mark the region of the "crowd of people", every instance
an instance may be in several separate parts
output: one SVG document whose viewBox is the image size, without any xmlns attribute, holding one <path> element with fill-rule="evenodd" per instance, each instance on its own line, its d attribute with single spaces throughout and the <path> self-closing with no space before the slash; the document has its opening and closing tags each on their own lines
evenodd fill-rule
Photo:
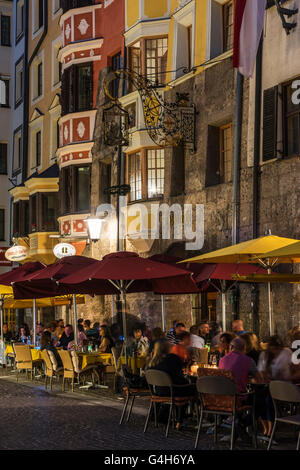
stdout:
<svg viewBox="0 0 300 470">
<path fill-rule="evenodd" d="M 117 322 L 109 327 L 107 322 L 91 324 L 90 320 L 79 319 L 77 327 L 78 341 L 78 349 L 82 350 L 90 346 L 101 353 L 111 353 L 114 346 L 119 356 L 125 348 L 129 356 L 145 358 L 145 366 L 141 372 L 141 376 L 146 369 L 152 368 L 163 371 L 169 374 L 176 389 L 177 385 L 189 385 L 191 394 L 196 393 L 196 386 L 188 380 L 186 373 L 191 365 L 199 360 L 199 352 L 207 348 L 208 361 L 222 370 L 231 370 L 234 376 L 238 392 L 246 393 L 249 381 L 257 385 L 257 411 L 265 436 L 270 436 L 274 419 L 274 411 L 272 401 L 268 389 L 265 385 L 274 380 L 300 381 L 300 367 L 292 363 L 293 343 L 300 340 L 300 328 L 296 327 L 289 331 L 284 341 L 278 336 L 273 336 L 261 342 L 254 333 L 245 330 L 242 320 L 233 321 L 231 331 L 222 331 L 219 325 L 205 322 L 199 325 L 192 325 L 188 331 L 183 323 L 179 321 L 174 321 L 171 329 L 166 333 L 159 327 L 155 327 L 152 331 L 143 324 L 139 323 L 134 326 L 130 336 L 124 341 L 121 326 Z M 40 323 L 36 325 L 36 344 L 53 352 L 60 366 L 61 360 L 56 348 L 61 347 L 67 350 L 75 349 L 74 330 L 71 324 L 65 325 L 63 319 L 50 322 L 46 327 Z M 3 328 L 3 335 L 6 342 L 13 340 L 31 344 L 33 336 L 27 324 L 22 324 L 16 336 L 9 331 L 8 326 L 5 322 Z M 177 416 L 177 428 L 181 427 L 184 415 L 184 407 Z M 177 393 L 181 393 L 179 387 Z"/>
</svg>

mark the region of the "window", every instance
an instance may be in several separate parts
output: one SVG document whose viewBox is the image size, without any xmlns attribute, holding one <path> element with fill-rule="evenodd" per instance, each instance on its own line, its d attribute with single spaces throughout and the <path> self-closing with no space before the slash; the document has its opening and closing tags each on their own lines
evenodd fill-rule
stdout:
<svg viewBox="0 0 300 470">
<path fill-rule="evenodd" d="M 19 105 L 22 101 L 23 97 L 23 59 L 22 59 L 16 64 L 15 69 L 15 106 Z"/>
<path fill-rule="evenodd" d="M 225 52 L 233 48 L 234 30 L 234 4 L 233 0 L 228 0 L 223 6 L 223 52 Z"/>
<path fill-rule="evenodd" d="M 11 24 L 11 20 L 10 16 L 2 15 L 1 16 L 1 45 L 4 46 L 11 46 Z"/>
<path fill-rule="evenodd" d="M 294 104 L 292 100 L 292 96 L 295 90 L 292 86 L 292 82 L 283 86 L 284 98 L 284 120 L 283 118 L 284 126 L 284 150 L 285 156 L 300 155 L 300 104 Z"/>
<path fill-rule="evenodd" d="M 13 203 L 13 236 L 16 237 L 28 236 L 29 232 L 29 223 L 30 219 L 29 214 L 29 200 L 21 200 Z"/>
<path fill-rule="evenodd" d="M 16 21 L 16 38 L 19 39 L 24 32 L 24 0 L 20 0 L 17 2 Z"/>
<path fill-rule="evenodd" d="M 143 149 L 139 152 L 127 155 L 127 181 L 130 186 L 130 201 L 135 201 L 143 199 L 149 199 L 163 196 L 164 188 L 164 149 L 155 148 L 157 149 Z"/>
<path fill-rule="evenodd" d="M 43 54 L 44 56 L 43 50 L 40 55 L 36 58 L 31 67 L 32 87 L 31 93 L 32 99 L 32 101 L 34 101 L 41 98 L 43 94 L 43 77 L 44 67 Z"/>
<path fill-rule="evenodd" d="M 14 140 L 13 159 L 13 173 L 17 171 L 21 168 L 22 152 L 22 129 L 19 129 L 15 131 L 14 136 Z"/>
<path fill-rule="evenodd" d="M 61 0 L 61 6 L 64 12 L 68 11 L 69 9 L 82 7 L 92 5 L 94 4 L 94 0 Z"/>
<path fill-rule="evenodd" d="M 112 71 L 116 71 L 120 70 L 122 66 L 122 62 L 121 53 L 119 52 L 118 54 L 114 55 L 111 59 L 111 65 Z M 119 87 L 120 81 L 119 77 L 116 77 L 111 83 L 111 94 L 114 98 L 119 96 Z"/>
<path fill-rule="evenodd" d="M 52 47 L 52 87 L 56 87 L 60 84 L 61 76 L 61 63 L 58 59 L 58 55 L 61 47 L 61 43 L 60 38 L 54 41 Z"/>
<path fill-rule="evenodd" d="M 141 156 L 141 152 L 129 155 L 128 156 L 128 183 L 130 186 L 130 200 L 133 201 L 142 199 L 142 179 Z"/>
<path fill-rule="evenodd" d="M 93 69 L 92 64 L 85 64 L 83 65 L 75 65 L 70 67 L 65 70 L 62 76 L 62 115 L 75 112 L 89 110 L 93 108 Z"/>
<path fill-rule="evenodd" d="M 129 65 L 131 70 L 136 73 L 144 75 L 156 85 L 164 85 L 166 78 L 166 72 L 168 48 L 168 37 L 160 37 L 162 38 L 144 39 L 138 41 L 129 47 Z M 129 90 L 132 91 L 132 86 Z"/>
<path fill-rule="evenodd" d="M 41 149 L 42 144 L 41 139 L 41 132 L 40 130 L 36 132 L 35 137 L 35 167 L 39 167 L 41 164 L 41 155 L 42 147 Z"/>
<path fill-rule="evenodd" d="M 147 172 L 148 194 L 148 198 L 158 197 L 163 195 L 164 189 L 164 150 L 162 149 L 154 150 L 156 149 L 147 150 Z"/>
<path fill-rule="evenodd" d="M 234 0 L 211 0 L 210 19 L 210 36 L 208 39 L 208 48 L 207 60 L 214 58 L 232 49 L 233 48 L 234 32 Z"/>
<path fill-rule="evenodd" d="M 73 165 L 62 169 L 60 173 L 61 209 L 61 214 L 76 213 L 90 213 L 90 175 L 91 169 L 89 165 L 81 166 L 75 166 Z"/>
<path fill-rule="evenodd" d="M 9 79 L 1 78 L 0 79 L 0 105 L 3 107 L 9 107 L 9 92 L 10 94 L 9 87 Z"/>
<path fill-rule="evenodd" d="M 232 123 L 221 127 L 220 130 L 220 182 L 225 183 L 230 182 L 232 178 Z"/>
<path fill-rule="evenodd" d="M 44 0 L 32 0 L 32 32 L 34 36 L 43 26 L 44 22 Z"/>
<path fill-rule="evenodd" d="M 0 143 L 0 174 L 7 174 L 7 151 L 8 147 L 7 143 L 1 142 Z"/>
<path fill-rule="evenodd" d="M 192 25 L 191 25 L 186 28 L 186 30 L 188 55 L 188 70 L 192 70 L 191 69 L 193 65 L 193 29 Z"/>
<path fill-rule="evenodd" d="M 3 241 L 5 240 L 5 209 L 0 208 L 0 240 Z"/>
<path fill-rule="evenodd" d="M 40 62 L 37 67 L 37 95 L 38 97 L 42 95 L 42 86 L 43 80 L 42 69 L 43 65 L 42 62 Z"/>
<path fill-rule="evenodd" d="M 53 16 L 60 10 L 61 6 L 61 0 L 52 0 L 52 12 Z"/>
<path fill-rule="evenodd" d="M 217 184 L 230 182 L 232 178 L 232 123 L 230 123 L 220 127 L 214 126 L 208 126 L 207 148 L 206 175 L 206 186 L 212 186 Z"/>
<path fill-rule="evenodd" d="M 52 192 L 47 192 L 43 193 L 37 193 L 29 197 L 30 213 L 30 233 L 37 232 L 48 232 L 57 231 L 58 227 L 57 219 L 58 213 L 57 209 L 58 207 L 58 193 Z"/>
</svg>

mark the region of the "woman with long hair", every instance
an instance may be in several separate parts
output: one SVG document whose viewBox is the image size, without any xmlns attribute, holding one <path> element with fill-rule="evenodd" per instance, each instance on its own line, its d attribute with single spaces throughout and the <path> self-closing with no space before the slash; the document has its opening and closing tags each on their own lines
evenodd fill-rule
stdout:
<svg viewBox="0 0 300 470">
<path fill-rule="evenodd" d="M 98 350 L 102 353 L 111 353 L 111 349 L 114 345 L 114 342 L 112 337 L 108 326 L 106 325 L 101 325 L 100 327 L 100 331 L 99 331 L 101 339 L 100 345 Z"/>
<path fill-rule="evenodd" d="M 252 358 L 257 365 L 259 357 L 260 351 L 259 344 L 257 336 L 253 333 L 245 333 L 240 335 L 240 338 L 242 338 L 245 344 L 245 353 L 247 356 Z"/>
<path fill-rule="evenodd" d="M 50 351 L 54 354 L 54 355 L 57 362 L 57 366 L 59 367 L 63 367 L 63 365 L 60 357 L 56 348 L 54 347 L 51 335 L 51 332 L 47 331 L 44 331 L 41 337 L 40 346 L 41 344 L 41 350 L 47 349 L 45 350 Z"/>
</svg>

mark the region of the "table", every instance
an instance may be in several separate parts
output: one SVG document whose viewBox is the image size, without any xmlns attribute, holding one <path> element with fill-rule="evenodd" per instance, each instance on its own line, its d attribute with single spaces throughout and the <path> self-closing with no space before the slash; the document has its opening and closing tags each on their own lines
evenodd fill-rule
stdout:
<svg viewBox="0 0 300 470">
<path fill-rule="evenodd" d="M 81 368 L 83 369 L 90 365 L 99 363 L 111 365 L 112 364 L 112 360 L 113 358 L 111 353 L 102 353 L 98 352 L 86 353 L 77 352 L 78 355 L 82 360 Z"/>
<path fill-rule="evenodd" d="M 134 357 L 128 356 L 127 359 L 127 363 L 129 367 L 130 367 L 133 374 L 135 374 L 136 373 L 137 369 L 140 369 L 144 367 L 146 363 L 146 357 Z M 126 364 L 126 360 L 125 356 L 120 356 L 119 360 L 118 361 L 118 370 L 120 370 L 122 365 Z"/>
<path fill-rule="evenodd" d="M 41 351 L 40 349 L 36 349 L 32 346 L 30 347 L 31 351 L 32 360 L 41 360 L 42 358 Z M 9 354 L 14 354 L 13 347 L 12 345 L 7 345 L 5 350 L 5 354 L 6 356 Z"/>
</svg>

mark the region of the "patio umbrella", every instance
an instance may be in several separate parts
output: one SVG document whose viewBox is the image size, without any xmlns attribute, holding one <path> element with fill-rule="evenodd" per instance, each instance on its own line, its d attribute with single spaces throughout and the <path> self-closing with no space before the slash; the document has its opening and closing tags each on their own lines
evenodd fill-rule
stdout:
<svg viewBox="0 0 300 470">
<path fill-rule="evenodd" d="M 300 261 L 300 241 L 297 241 L 297 242 L 284 247 L 279 249 L 273 250 L 266 254 L 266 258 L 267 257 L 273 260 L 273 262 L 280 263 L 299 263 Z"/>
<path fill-rule="evenodd" d="M 244 242 L 192 258 L 183 262 L 198 263 L 258 263 L 268 270 L 269 275 L 270 274 L 274 265 L 274 261 L 266 255 L 271 251 L 291 245 L 298 240 L 286 238 L 271 235 L 266 236 Z M 274 335 L 272 296 L 271 283 L 268 283 L 269 322 L 270 334 Z"/>
<path fill-rule="evenodd" d="M 27 276 L 37 272 L 47 266 L 39 262 L 28 262 L 20 266 L 7 272 L 0 275 L 0 284 L 6 285 L 11 289 L 13 282 L 18 281 L 24 280 Z M 35 346 L 36 334 L 36 305 L 34 300 L 33 302 L 33 318 L 34 340 L 34 344 Z M 1 339 L 3 339 L 3 335 L 2 331 L 3 327 L 3 304 L 4 300 L 2 295 L 0 300 L 1 304 Z"/>
<path fill-rule="evenodd" d="M 38 299 L 48 297 L 53 297 L 61 295 L 73 294 L 74 323 L 74 340 L 77 345 L 77 304 L 76 293 L 79 293 L 75 285 L 71 290 L 59 284 L 60 279 L 84 267 L 89 266 L 97 262 L 95 259 L 79 256 L 69 256 L 61 259 L 55 263 L 44 268 L 35 273 L 34 272 L 24 277 L 22 281 L 13 283 L 14 295 L 15 299 L 26 299 L 31 298 Z M 34 301 L 33 307 L 34 313 L 36 309 L 36 304 Z"/>
<path fill-rule="evenodd" d="M 0 285 L 0 319 L 1 337 L 1 341 L 3 345 L 4 338 L 3 333 L 4 313 L 3 311 L 4 307 L 3 308 L 4 300 L 5 296 L 10 295 L 12 295 L 13 291 L 12 287 L 4 285 Z"/>
<path fill-rule="evenodd" d="M 81 290 L 90 293 L 92 292 L 96 294 L 106 288 L 110 291 L 106 294 L 119 293 L 121 297 L 123 329 L 125 340 L 127 337 L 125 303 L 125 297 L 127 293 L 131 293 L 151 291 L 162 294 L 167 294 L 176 292 L 185 293 L 198 292 L 198 288 L 192 279 L 190 272 L 176 267 L 156 262 L 149 259 L 140 257 L 136 253 L 123 251 L 107 255 L 100 261 L 68 276 L 63 278 L 61 281 L 64 286 L 80 285 Z"/>
<path fill-rule="evenodd" d="M 282 274 L 273 273 L 269 274 L 251 274 L 243 276 L 239 275 L 240 274 L 233 275 L 233 279 L 237 281 L 256 283 L 266 282 L 275 283 L 287 283 L 296 284 L 300 283 L 300 274 Z"/>
</svg>

